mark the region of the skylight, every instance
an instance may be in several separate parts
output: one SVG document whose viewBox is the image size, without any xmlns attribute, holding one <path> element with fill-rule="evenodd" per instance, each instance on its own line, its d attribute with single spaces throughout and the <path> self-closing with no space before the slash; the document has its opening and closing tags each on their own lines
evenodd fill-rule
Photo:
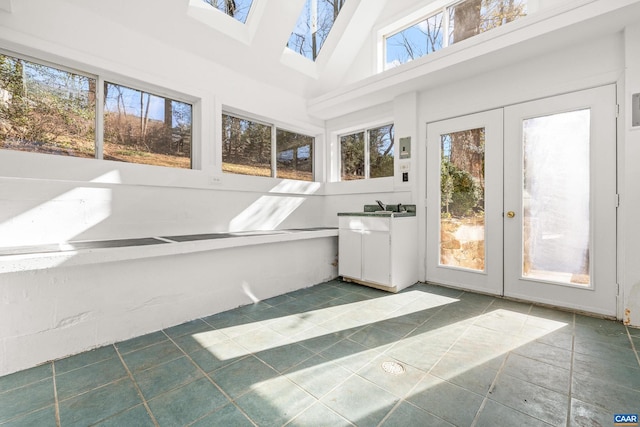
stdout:
<svg viewBox="0 0 640 427">
<path fill-rule="evenodd" d="M 245 24 L 249 13 L 253 0 L 201 0 L 205 3 L 208 4 L 217 9 L 239 21 Z"/>
<path fill-rule="evenodd" d="M 305 5 L 297 21 L 296 26 L 289 39 L 287 47 L 292 50 L 311 60 L 315 61 L 336 19 L 346 0 L 306 0 Z"/>
</svg>

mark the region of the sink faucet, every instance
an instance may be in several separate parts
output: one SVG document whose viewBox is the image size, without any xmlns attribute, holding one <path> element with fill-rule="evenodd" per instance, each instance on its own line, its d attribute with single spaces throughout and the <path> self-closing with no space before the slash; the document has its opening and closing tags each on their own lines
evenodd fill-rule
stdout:
<svg viewBox="0 0 640 427">
<path fill-rule="evenodd" d="M 386 205 L 381 202 L 380 200 L 376 200 L 376 202 L 378 205 L 382 210 L 386 210 Z"/>
</svg>

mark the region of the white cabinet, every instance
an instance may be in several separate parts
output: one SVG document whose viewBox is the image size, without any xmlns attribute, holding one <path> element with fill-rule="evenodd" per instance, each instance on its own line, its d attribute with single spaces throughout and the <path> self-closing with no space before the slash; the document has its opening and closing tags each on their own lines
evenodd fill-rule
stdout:
<svg viewBox="0 0 640 427">
<path fill-rule="evenodd" d="M 352 215 L 344 214 L 339 216 L 339 273 L 344 279 L 386 290 L 396 292 L 417 282 L 418 277 L 417 258 L 417 224 L 415 216 L 400 216 Z"/>
</svg>

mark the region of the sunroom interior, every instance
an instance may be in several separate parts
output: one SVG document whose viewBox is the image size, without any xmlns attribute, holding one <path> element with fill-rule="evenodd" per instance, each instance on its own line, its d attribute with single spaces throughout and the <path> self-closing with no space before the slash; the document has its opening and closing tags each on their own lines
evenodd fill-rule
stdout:
<svg viewBox="0 0 640 427">
<path fill-rule="evenodd" d="M 0 0 L 0 377 L 74 355 L 315 286 L 359 286 L 340 281 L 339 213 L 363 211 L 364 205 L 415 206 L 412 257 L 417 285 L 494 297 L 506 304 L 516 301 L 612 321 L 631 332 L 640 326 L 640 229 L 634 213 L 640 210 L 640 167 L 640 0 L 287 0 L 160 0 L 115 1 L 77 0 Z M 538 222 L 564 217 L 531 244 L 527 232 L 539 223 L 520 219 L 532 215 L 534 178 L 534 156 L 522 161 L 522 143 L 546 134 L 535 126 L 548 118 L 586 110 L 586 149 L 574 148 L 573 130 L 552 137 L 536 158 L 550 167 L 539 176 L 554 176 L 539 193 L 541 211 L 556 209 Z M 555 265 L 573 243 L 538 258 L 528 253 L 582 230 L 581 270 L 555 274 L 535 265 Z M 461 133 L 483 129 L 466 160 L 481 154 L 480 162 L 465 169 L 451 160 Z M 469 178 L 475 199 L 467 206 L 451 192 L 454 172 Z M 465 260 L 459 241 L 477 232 L 482 226 L 473 261 Z M 450 233 L 447 224 L 468 221 L 476 225 Z M 555 188 L 567 186 L 557 201 L 548 201 Z M 451 247 L 443 243 L 449 234 L 457 236 Z"/>
</svg>

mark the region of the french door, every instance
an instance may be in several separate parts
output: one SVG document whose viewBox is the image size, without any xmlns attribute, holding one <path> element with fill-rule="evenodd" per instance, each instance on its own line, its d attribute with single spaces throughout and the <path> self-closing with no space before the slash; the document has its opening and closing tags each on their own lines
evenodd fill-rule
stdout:
<svg viewBox="0 0 640 427">
<path fill-rule="evenodd" d="M 428 124 L 427 205 L 427 280 L 479 291 L 608 315 L 616 315 L 616 149 L 615 86 L 611 85 L 515 105 L 491 111 Z"/>
</svg>

